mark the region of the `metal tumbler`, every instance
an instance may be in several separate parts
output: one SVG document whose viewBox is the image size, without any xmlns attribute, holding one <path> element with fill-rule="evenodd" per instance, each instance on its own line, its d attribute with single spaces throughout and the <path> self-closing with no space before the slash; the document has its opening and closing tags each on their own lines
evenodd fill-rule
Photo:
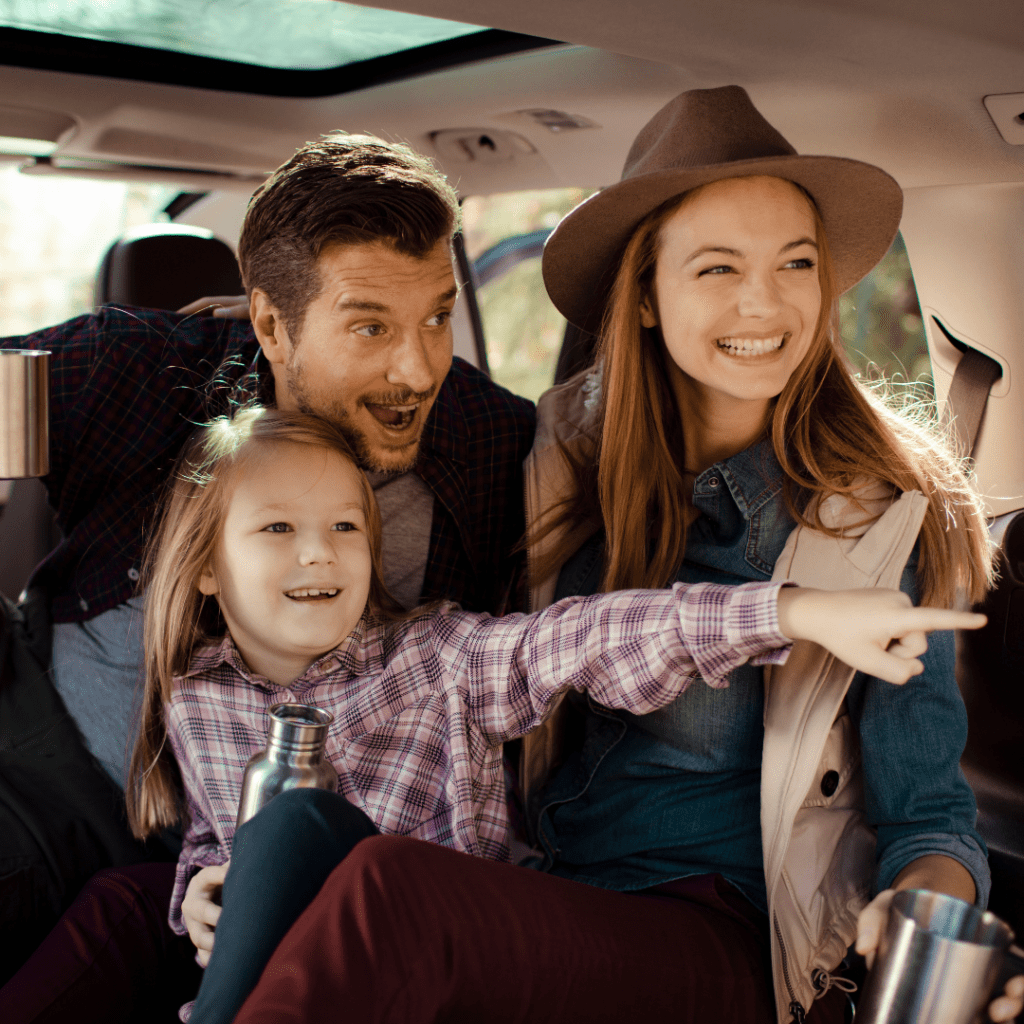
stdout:
<svg viewBox="0 0 1024 1024">
<path fill-rule="evenodd" d="M 337 787 L 337 772 L 324 757 L 328 728 L 334 716 L 315 706 L 282 702 L 269 708 L 271 720 L 267 736 L 267 747 L 250 758 L 245 769 L 236 828 L 252 817 L 275 796 L 286 790 L 296 788 L 318 788 L 335 791 Z"/>
<path fill-rule="evenodd" d="M 0 354 L 0 478 L 8 479 L 44 476 L 49 472 L 49 351 L 3 350 Z"/>
<path fill-rule="evenodd" d="M 923 890 L 907 890 L 896 893 L 872 970 L 869 974 L 857 1010 L 858 1024 L 975 1024 L 987 1019 L 987 1004 L 1013 938 L 1012 930 L 996 916 L 951 896 Z"/>
</svg>

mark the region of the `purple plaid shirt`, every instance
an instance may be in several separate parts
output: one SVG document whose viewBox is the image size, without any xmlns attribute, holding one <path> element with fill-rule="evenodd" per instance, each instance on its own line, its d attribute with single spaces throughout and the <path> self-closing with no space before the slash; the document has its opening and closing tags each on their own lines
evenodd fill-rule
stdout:
<svg viewBox="0 0 1024 1024">
<path fill-rule="evenodd" d="M 498 618 L 460 611 L 449 603 L 390 627 L 361 623 L 342 645 L 322 656 L 288 687 L 277 686 L 247 670 L 230 638 L 199 652 L 165 708 L 170 742 L 181 769 L 190 814 L 171 902 L 170 927 L 184 935 L 181 903 L 194 870 L 229 860 L 245 764 L 265 743 L 269 706 L 282 701 L 314 704 L 334 713 L 325 754 L 338 772 L 338 791 L 365 812 L 383 833 L 408 835 L 497 860 L 509 860 L 510 831 L 502 765 L 502 742 L 529 732 L 543 719 L 557 693 L 567 687 L 587 691 L 602 704 L 644 714 L 672 701 L 697 677 L 714 687 L 726 686 L 729 671 L 751 658 L 756 664 L 783 663 L 791 643 L 778 629 L 777 596 L 782 585 L 765 581 L 734 587 L 705 583 L 657 591 L 623 591 L 560 601 L 539 613 Z"/>
<path fill-rule="evenodd" d="M 29 585 L 46 589 L 55 622 L 85 621 L 127 600 L 136 590 L 147 525 L 178 453 L 195 425 L 224 412 L 241 396 L 270 398 L 269 374 L 257 372 L 258 347 L 250 323 L 148 310 L 102 307 L 99 312 L 27 336 L 0 338 L 0 347 L 51 350 L 50 421 L 51 471 L 44 481 L 64 539 L 36 570 Z M 524 531 L 521 465 L 532 444 L 535 419 L 532 403 L 511 394 L 464 361 L 456 358 L 426 422 L 417 471 L 436 497 L 423 599 L 450 598 L 473 610 L 498 612 L 519 563 L 510 553 Z"/>
</svg>

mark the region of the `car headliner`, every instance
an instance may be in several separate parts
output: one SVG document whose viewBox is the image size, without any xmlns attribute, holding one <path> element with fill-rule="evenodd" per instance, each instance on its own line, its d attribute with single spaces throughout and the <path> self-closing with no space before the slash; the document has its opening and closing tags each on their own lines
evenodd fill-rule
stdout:
<svg viewBox="0 0 1024 1024">
<path fill-rule="evenodd" d="M 893 174 L 908 193 L 903 228 L 923 308 L 939 398 L 943 399 L 959 355 L 934 322 L 940 319 L 951 334 L 1002 361 L 1004 377 L 993 387 L 978 451 L 977 474 L 995 515 L 1024 506 L 1024 404 L 1012 391 L 1011 367 L 1024 361 L 1024 144 L 1006 143 L 983 100 L 993 95 L 1020 94 L 1024 112 L 1024 21 L 1019 0 L 720 0 L 702 3 L 662 0 L 376 0 L 374 5 L 566 41 L 326 96 L 271 96 L 119 79 L 87 74 L 0 65 L 0 135 L 35 118 L 61 141 L 53 160 L 89 159 L 94 174 L 143 180 L 175 180 L 188 187 L 236 191 L 235 221 L 255 182 L 310 137 L 336 127 L 403 139 L 437 159 L 465 195 L 569 185 L 602 186 L 618 178 L 626 150 L 639 127 L 667 100 L 684 89 L 740 83 L 767 117 L 800 152 L 849 156 L 878 164 Z M 459 147 L 437 147 L 434 133 L 454 129 L 505 134 L 513 143 L 499 160 L 460 158 Z M 555 133 L 526 111 L 539 108 L 568 112 L 596 126 Z M 44 163 L 40 173 L 62 173 Z"/>
</svg>

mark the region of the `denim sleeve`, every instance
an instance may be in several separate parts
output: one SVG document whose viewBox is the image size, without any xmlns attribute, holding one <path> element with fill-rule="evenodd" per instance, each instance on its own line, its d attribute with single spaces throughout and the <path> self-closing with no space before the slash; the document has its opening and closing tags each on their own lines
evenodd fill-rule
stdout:
<svg viewBox="0 0 1024 1024">
<path fill-rule="evenodd" d="M 976 803 L 958 763 L 967 739 L 967 714 L 955 677 L 955 644 L 953 631 L 931 632 L 927 652 L 922 658 L 924 672 L 900 687 L 857 672 L 848 694 L 848 706 L 860 733 L 868 821 L 878 829 L 876 892 L 889 887 L 901 870 L 914 860 L 928 854 L 943 854 L 961 863 L 975 879 L 977 905 L 985 908 L 991 888 L 986 846 L 976 828 Z M 902 576 L 900 588 L 917 604 L 916 548 Z"/>
</svg>

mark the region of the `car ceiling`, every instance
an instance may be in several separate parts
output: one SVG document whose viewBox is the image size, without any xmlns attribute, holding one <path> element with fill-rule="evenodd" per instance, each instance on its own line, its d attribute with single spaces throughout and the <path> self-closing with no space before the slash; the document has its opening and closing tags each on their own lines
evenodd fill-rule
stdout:
<svg viewBox="0 0 1024 1024">
<path fill-rule="evenodd" d="M 991 391 L 975 461 L 976 478 L 994 516 L 1024 507 L 1024 403 L 1013 386 L 1024 370 L 1024 120 L 1014 119 L 1024 111 L 1024 10 L 1017 0 L 711 0 L 377 0 L 369 4 L 567 42 L 335 95 L 302 98 L 202 89 L 0 65 L 0 135 L 27 134 L 10 128 L 33 118 L 61 137 L 55 161 L 84 158 L 108 164 L 93 174 L 179 182 L 184 188 L 215 188 L 225 211 L 206 211 L 206 224 L 230 238 L 254 184 L 307 140 L 335 127 L 401 139 L 434 156 L 465 195 L 569 185 L 597 187 L 618 179 L 625 154 L 638 129 L 666 101 L 684 89 L 741 84 L 758 107 L 801 153 L 849 156 L 881 165 L 904 186 L 907 201 L 902 225 L 925 322 L 939 403 L 943 402 L 961 353 L 947 341 L 944 331 L 1000 361 L 1004 374 Z M 527 110 L 559 110 L 592 126 L 553 132 Z M 505 141 L 496 154 L 467 153 L 457 142 L 476 134 Z M 1004 96 L 1002 134 L 985 103 Z M 435 133 L 454 130 L 456 145 L 435 146 Z M 193 172 L 221 172 L 214 181 Z"/>
<path fill-rule="evenodd" d="M 308 98 L 269 97 L 11 67 L 0 68 L 0 134 L 5 120 L 27 110 L 76 125 L 56 154 L 125 164 L 232 172 L 242 180 L 218 184 L 251 192 L 253 180 L 285 159 L 295 147 L 319 132 L 338 127 L 404 139 L 437 157 L 466 194 L 566 184 L 598 186 L 618 178 L 623 156 L 638 127 L 666 100 L 683 89 L 740 83 L 800 152 L 849 155 L 883 165 L 907 188 L 935 184 L 1024 180 L 1024 146 L 1005 143 L 983 102 L 984 96 L 1024 92 L 1024 20 L 1019 0 L 965 4 L 958 0 L 799 0 L 787 3 L 741 0 L 699 4 L 667 0 L 423 0 L 384 1 L 381 6 L 569 41 L 573 44 L 461 66 L 344 95 Z M 432 134 L 447 129 L 505 131 L 517 142 L 504 161 L 455 160 L 433 147 Z M 551 108 L 583 117 L 598 127 L 554 133 L 520 110 Z M 203 184 L 179 172 L 182 185 Z"/>
</svg>

